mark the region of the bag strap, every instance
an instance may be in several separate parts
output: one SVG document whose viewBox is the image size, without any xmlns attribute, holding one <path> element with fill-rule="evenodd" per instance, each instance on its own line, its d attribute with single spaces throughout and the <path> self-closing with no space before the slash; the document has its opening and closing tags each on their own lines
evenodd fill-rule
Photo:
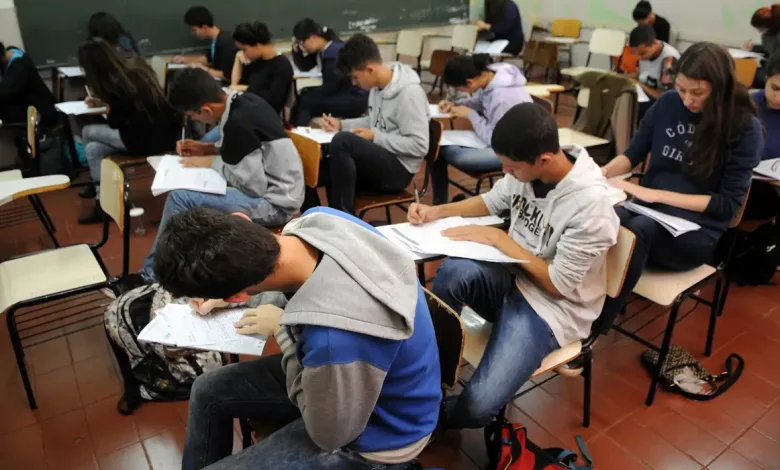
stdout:
<svg viewBox="0 0 780 470">
<path fill-rule="evenodd" d="M 709 401 L 721 395 L 734 385 L 741 376 L 744 370 L 744 360 L 739 355 L 734 353 L 729 355 L 725 362 L 725 371 L 718 376 L 712 376 L 713 382 L 724 382 L 718 386 L 712 394 L 705 395 L 686 392 L 677 386 L 677 391 L 684 396 L 690 399 L 698 401 Z"/>
</svg>

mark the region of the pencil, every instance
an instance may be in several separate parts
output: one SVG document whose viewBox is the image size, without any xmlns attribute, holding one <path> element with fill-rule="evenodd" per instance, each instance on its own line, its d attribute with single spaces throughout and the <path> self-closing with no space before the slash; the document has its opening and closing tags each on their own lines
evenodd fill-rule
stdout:
<svg viewBox="0 0 780 470">
<path fill-rule="evenodd" d="M 416 182 L 413 181 L 414 191 L 416 204 L 419 206 L 420 204 L 420 199 L 418 187 L 416 183 Z"/>
</svg>

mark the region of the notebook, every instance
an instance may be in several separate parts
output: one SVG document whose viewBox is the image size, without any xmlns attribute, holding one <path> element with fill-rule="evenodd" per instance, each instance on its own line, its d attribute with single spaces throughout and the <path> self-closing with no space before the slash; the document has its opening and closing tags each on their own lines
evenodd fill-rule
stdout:
<svg viewBox="0 0 780 470">
<path fill-rule="evenodd" d="M 211 168 L 186 168 L 181 165 L 181 161 L 184 157 L 167 155 L 162 157 L 156 167 L 156 174 L 151 187 L 153 195 L 157 196 L 166 192 L 178 189 L 183 189 L 221 195 L 226 194 L 227 186 L 226 180 L 216 171 Z"/>
</svg>

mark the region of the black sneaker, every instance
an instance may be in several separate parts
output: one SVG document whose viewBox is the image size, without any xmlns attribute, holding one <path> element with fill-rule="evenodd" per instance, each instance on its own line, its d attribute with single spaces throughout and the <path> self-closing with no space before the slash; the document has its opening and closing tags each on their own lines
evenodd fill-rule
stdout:
<svg viewBox="0 0 780 470">
<path fill-rule="evenodd" d="M 106 215 L 103 211 L 99 204 L 96 204 L 91 212 L 83 216 L 78 219 L 78 224 L 82 225 L 99 224 L 104 222 Z"/>
<path fill-rule="evenodd" d="M 581 375 L 584 370 L 585 360 L 584 356 L 580 356 L 570 362 L 559 367 L 555 369 L 555 372 L 562 376 L 569 377 L 576 377 Z"/>
<path fill-rule="evenodd" d="M 148 284 L 141 274 L 137 273 L 133 273 L 119 280 L 119 281 L 116 287 L 120 295 L 130 291 L 138 287 Z"/>
<path fill-rule="evenodd" d="M 94 184 L 90 183 L 81 190 L 78 194 L 80 198 L 87 199 L 92 199 L 96 197 L 96 188 Z"/>
</svg>

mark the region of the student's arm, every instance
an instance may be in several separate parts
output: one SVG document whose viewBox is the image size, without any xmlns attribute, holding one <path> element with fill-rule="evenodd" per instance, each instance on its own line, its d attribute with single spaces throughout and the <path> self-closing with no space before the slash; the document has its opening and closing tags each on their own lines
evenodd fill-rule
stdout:
<svg viewBox="0 0 780 470">
<path fill-rule="evenodd" d="M 456 100 L 455 104 L 459 106 L 464 106 L 480 112 L 484 110 L 482 103 L 482 98 L 481 93 L 475 93 L 467 97 Z"/>
<path fill-rule="evenodd" d="M 229 119 L 223 129 L 222 144 L 219 156 L 215 157 L 212 163 L 212 168 L 223 176 L 230 185 L 247 195 L 255 197 L 260 197 L 264 195 L 267 189 L 268 183 L 265 172 L 263 154 L 263 143 L 257 132 L 251 127 L 262 121 L 267 116 L 257 117 L 250 122 L 242 118 Z"/>
<path fill-rule="evenodd" d="M 308 71 L 316 67 L 317 63 L 316 54 L 309 54 L 305 56 L 302 51 L 298 48 L 294 48 L 292 54 L 293 62 L 298 69 L 302 71 Z"/>
<path fill-rule="evenodd" d="M 173 62 L 183 64 L 195 64 L 197 63 L 205 65 L 209 63 L 209 60 L 206 54 L 200 54 L 198 55 L 182 55 L 174 57 Z"/>
<path fill-rule="evenodd" d="M 332 96 L 338 93 L 343 76 L 337 68 L 337 59 L 334 57 L 323 57 L 322 64 L 322 84 L 319 91 L 325 96 Z"/>
<path fill-rule="evenodd" d="M 244 66 L 239 53 L 235 57 L 232 71 L 231 76 L 230 84 L 233 86 L 240 85 L 242 80 Z"/>
<path fill-rule="evenodd" d="M 501 21 L 494 23 L 490 25 L 490 31 L 497 35 L 509 35 L 512 31 L 513 25 L 519 16 L 519 8 L 512 2 L 508 2 L 505 13 L 502 17 Z"/>
<path fill-rule="evenodd" d="M 395 154 L 419 157 L 425 156 L 428 150 L 429 142 L 428 101 L 424 90 L 418 85 L 411 85 L 400 92 L 398 107 L 399 115 L 397 116 L 400 134 L 387 134 L 378 129 L 371 129 L 375 132 L 374 143 Z"/>
<path fill-rule="evenodd" d="M 657 100 L 666 90 L 657 89 L 646 84 L 641 82 L 637 82 L 640 86 L 651 99 Z"/>
<path fill-rule="evenodd" d="M 25 66 L 26 57 L 21 57 L 13 62 L 7 69 L 0 82 L 0 101 L 4 101 L 16 96 L 21 92 L 28 83 L 31 78 L 29 73 L 31 68 Z"/>
<path fill-rule="evenodd" d="M 496 120 L 492 123 L 476 110 L 472 111 L 468 116 L 469 121 L 470 121 L 475 132 L 483 141 L 489 144 L 491 141 L 495 125 L 506 112 L 513 107 L 514 103 L 504 100 L 499 103 L 496 107 L 497 109 L 495 115 Z"/>
<path fill-rule="evenodd" d="M 629 145 L 624 154 L 615 158 L 602 168 L 605 177 L 609 178 L 627 173 L 637 166 L 645 159 L 652 148 L 652 144 L 654 129 L 654 117 L 656 110 L 663 98 L 661 98 L 652 105 L 641 122 L 638 130 L 634 135 Z"/>
<path fill-rule="evenodd" d="M 358 118 L 341 120 L 341 130 L 345 131 L 349 131 L 353 129 L 364 128 L 369 128 L 371 124 L 370 121 L 370 117 L 367 115 Z"/>
</svg>

